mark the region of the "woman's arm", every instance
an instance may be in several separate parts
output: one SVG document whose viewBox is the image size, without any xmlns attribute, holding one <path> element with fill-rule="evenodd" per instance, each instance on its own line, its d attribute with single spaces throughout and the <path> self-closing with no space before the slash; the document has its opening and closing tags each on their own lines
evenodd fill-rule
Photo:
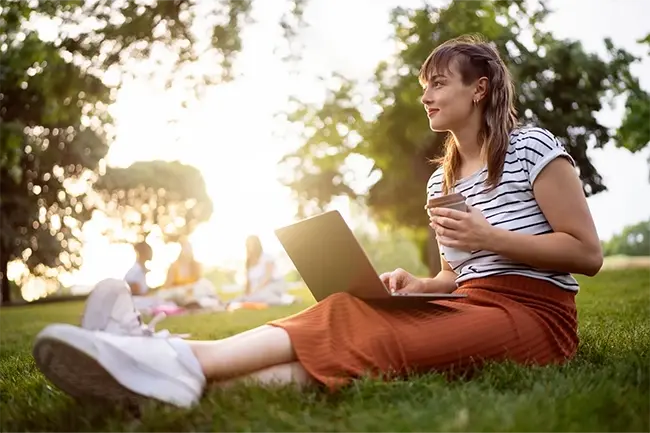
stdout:
<svg viewBox="0 0 650 433">
<path fill-rule="evenodd" d="M 565 158 L 557 158 L 548 164 L 538 176 L 533 186 L 534 196 L 541 210 L 555 233 L 534 236 L 493 227 L 486 241 L 486 249 L 511 259 L 537 268 L 555 270 L 562 272 L 576 273 L 593 276 L 600 270 L 603 260 L 601 245 L 582 187 L 581 181 L 571 164 Z"/>
<path fill-rule="evenodd" d="M 395 271 L 382 273 L 379 277 L 383 284 L 391 291 L 398 291 L 404 293 L 452 293 L 457 287 L 455 280 L 457 276 L 446 261 L 441 255 L 442 270 L 433 278 L 419 278 L 398 267 Z"/>
<path fill-rule="evenodd" d="M 141 295 L 143 291 L 138 282 L 127 282 L 128 286 L 129 285 L 131 292 L 132 295 Z"/>
<path fill-rule="evenodd" d="M 441 269 L 435 277 L 431 278 L 423 278 L 424 288 L 423 292 L 428 293 L 451 293 L 457 289 L 457 285 L 455 281 L 458 275 L 453 270 L 441 254 Z"/>
<path fill-rule="evenodd" d="M 248 295 L 251 294 L 250 279 L 249 281 L 248 275 L 246 275 L 245 280 L 244 290 L 244 294 Z"/>
<path fill-rule="evenodd" d="M 555 233 L 535 235 L 509 231 L 490 225 L 479 210 L 470 206 L 468 212 L 461 212 L 453 209 L 437 208 L 433 209 L 432 226 L 436 231 L 440 244 L 465 251 L 484 250 L 491 251 L 510 259 L 539 269 L 552 270 L 559 272 L 577 273 L 593 276 L 600 270 L 603 260 L 601 245 L 584 194 L 580 180 L 570 163 L 565 158 L 557 158 L 549 163 L 539 174 L 533 184 L 533 190 L 537 203 Z"/>
</svg>

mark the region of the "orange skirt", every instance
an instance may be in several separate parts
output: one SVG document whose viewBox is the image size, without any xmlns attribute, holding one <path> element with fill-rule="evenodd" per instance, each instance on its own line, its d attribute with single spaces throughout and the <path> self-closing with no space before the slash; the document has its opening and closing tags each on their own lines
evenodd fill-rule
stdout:
<svg viewBox="0 0 650 433">
<path fill-rule="evenodd" d="M 467 281 L 457 289 L 457 293 L 468 293 L 468 298 L 431 302 L 396 308 L 383 303 L 366 302 L 346 293 L 334 294 L 298 314 L 268 323 L 283 329 L 289 334 L 298 360 L 310 375 L 331 389 L 345 385 L 355 378 L 367 376 L 388 378 L 433 371 L 466 374 L 487 361 L 513 361 L 517 363 L 543 365 L 563 362 L 573 357 L 578 345 L 575 293 L 563 290 L 548 282 L 526 277 L 509 275 L 489 277 Z"/>
</svg>

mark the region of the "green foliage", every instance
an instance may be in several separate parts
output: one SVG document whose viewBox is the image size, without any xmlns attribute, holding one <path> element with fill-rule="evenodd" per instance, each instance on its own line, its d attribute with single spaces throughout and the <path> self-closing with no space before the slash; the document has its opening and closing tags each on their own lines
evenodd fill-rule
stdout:
<svg viewBox="0 0 650 433">
<path fill-rule="evenodd" d="M 22 260 L 34 274 L 46 274 L 50 268 L 72 269 L 80 265 L 80 245 L 79 238 L 81 225 L 90 218 L 90 210 L 86 198 L 89 180 L 108 149 L 103 123 L 111 121 L 102 102 L 109 98 L 109 89 L 94 75 L 87 73 L 78 66 L 63 59 L 59 50 L 53 44 L 40 40 L 34 32 L 24 33 L 24 39 L 11 39 L 16 33 L 18 12 L 25 14 L 22 2 L 2 6 L 5 13 L 0 21 L 0 71 L 0 101 L 0 147 L 3 156 L 0 160 L 0 242 L 3 303 L 11 300 L 6 271 L 8 262 L 15 259 Z"/>
<path fill-rule="evenodd" d="M 34 16 L 53 18 L 62 30 L 60 37 L 55 40 L 55 46 L 73 57 L 77 56 L 89 61 L 89 66 L 98 71 L 105 71 L 128 60 L 149 58 L 154 50 L 163 48 L 173 55 L 178 70 L 204 56 L 213 56 L 215 70 L 203 70 L 200 75 L 186 70 L 187 75 L 195 84 L 225 81 L 233 78 L 233 62 L 242 49 L 241 31 L 252 22 L 251 15 L 254 0 L 215 0 L 208 2 L 193 0 L 174 0 L 162 1 L 128 0 L 124 1 L 100 0 L 91 2 L 36 0 L 2 1 L 5 26 L 11 31 L 18 32 L 25 21 Z M 292 0 L 287 2 L 289 6 L 279 25 L 290 42 L 304 24 L 302 17 L 305 0 Z M 209 44 L 199 43 L 202 37 L 207 37 Z M 127 69 L 120 68 L 121 73 L 130 73 Z"/>
<path fill-rule="evenodd" d="M 603 251 L 605 256 L 617 255 L 636 256 L 646 256 L 650 255 L 650 219 L 630 226 L 626 226 L 621 233 L 614 236 L 608 241 L 603 243 Z"/>
<path fill-rule="evenodd" d="M 157 63 L 149 72 L 158 74 L 171 69 L 167 85 L 185 85 L 199 93 L 204 86 L 234 78 L 233 62 L 242 48 L 240 33 L 250 19 L 252 0 L 217 0 L 206 2 L 195 0 L 58 1 L 42 0 L 1 0 L 0 5 L 0 235 L 2 287 L 2 302 L 10 302 L 7 262 L 22 259 L 33 274 L 56 275 L 54 268 L 73 269 L 81 265 L 79 235 L 83 223 L 89 219 L 91 208 L 86 197 L 112 137 L 107 106 L 112 102 L 114 93 L 102 80 L 106 71 L 119 81 L 131 74 L 133 61 L 148 58 Z M 305 0 L 292 0 L 280 25 L 290 42 L 301 26 Z M 204 187 L 191 180 L 200 189 L 192 195 L 199 205 L 185 216 L 188 221 L 201 221 L 212 212 L 204 197 Z M 39 19 L 41 23 L 49 22 L 56 30 L 56 35 L 47 40 L 41 38 L 34 25 Z M 199 58 L 210 59 L 211 67 L 198 70 L 190 65 Z M 161 67 L 161 51 L 172 63 L 171 68 Z M 200 43 L 201 36 L 208 36 L 209 44 Z"/>
<path fill-rule="evenodd" d="M 412 239 L 409 231 L 402 229 L 393 229 L 386 227 L 381 229 L 376 235 L 362 229 L 355 230 L 355 236 L 366 252 L 371 262 L 378 273 L 392 271 L 399 267 L 404 269 L 416 276 L 428 276 L 428 269 L 424 266 L 420 252 L 417 246 Z"/>
<path fill-rule="evenodd" d="M 215 287 L 218 291 L 222 286 L 234 284 L 236 283 L 236 275 L 237 271 L 232 269 L 225 268 L 219 267 L 208 268 L 204 273 L 204 277 L 210 281 Z"/>
<path fill-rule="evenodd" d="M 594 116 L 610 96 L 634 91 L 634 81 L 629 72 L 629 65 L 638 59 L 604 41 L 614 57 L 610 62 L 586 52 L 578 42 L 557 39 L 539 28 L 548 13 L 542 4 L 540 10 L 531 10 L 525 2 L 457 1 L 440 8 L 428 6 L 417 9 L 396 8 L 392 14 L 395 41 L 400 49 L 395 57 L 380 63 L 376 69 L 374 82 L 378 91 L 372 102 L 377 116 L 364 118 L 361 113 L 356 83 L 339 76 L 337 86 L 330 90 L 324 103 L 320 107 L 302 103 L 287 119 L 304 126 L 304 142 L 301 148 L 285 157 L 284 162 L 293 169 L 293 177 L 285 181 L 300 202 L 313 213 L 321 211 L 333 197 L 343 194 L 358 198 L 359 191 L 352 191 L 346 175 L 348 158 L 362 156 L 374 162 L 372 176 L 379 178 L 370 188 L 365 199 L 375 217 L 391 225 L 407 227 L 415 232 L 422 251 L 433 251 L 423 209 L 426 182 L 435 168 L 428 161 L 442 152 L 443 135 L 430 132 L 420 100 L 422 91 L 417 79 L 419 68 L 432 49 L 442 42 L 466 33 L 479 33 L 496 45 L 514 77 L 517 87 L 517 108 L 523 123 L 532 123 L 546 128 L 554 133 L 577 162 L 586 195 L 595 194 L 605 189 L 602 179 L 587 156 L 587 143 L 592 141 L 596 147 L 602 147 L 613 136 Z M 532 44 L 519 36 L 525 31 L 532 34 Z M 435 259 L 431 258 L 428 265 L 433 266 Z"/>
<path fill-rule="evenodd" d="M 107 167 L 106 173 L 99 178 L 94 187 L 99 199 L 94 203 L 96 208 L 110 218 L 120 221 L 118 233 L 109 230 L 105 233 L 114 241 L 136 242 L 143 239 L 157 226 L 167 241 L 177 241 L 179 237 L 190 235 L 198 224 L 208 220 L 213 210 L 212 202 L 207 193 L 203 177 L 197 168 L 177 162 L 155 161 L 139 161 L 126 168 Z"/>
<path fill-rule="evenodd" d="M 619 147 L 623 147 L 632 152 L 637 152 L 647 147 L 650 143 L 650 94 L 642 89 L 637 78 L 628 73 L 625 77 L 625 86 L 619 93 L 624 94 L 626 98 L 624 119 L 615 134 L 616 144 Z M 650 32 L 645 38 L 638 40 L 639 43 L 647 45 L 648 49 L 648 53 L 650 56 Z M 647 162 L 650 168 L 650 156 Z"/>
<path fill-rule="evenodd" d="M 323 105 L 319 108 L 303 104 L 294 98 L 292 102 L 301 106 L 287 117 L 290 122 L 303 122 L 307 132 L 304 144 L 293 153 L 284 157 L 283 162 L 292 168 L 295 176 L 288 182 L 298 200 L 298 216 L 303 218 L 323 209 L 334 196 L 346 195 L 352 198 L 356 197 L 354 190 L 346 184 L 341 167 L 349 155 L 354 151 L 358 144 L 358 129 L 363 128 L 363 119 L 358 108 L 358 102 L 352 94 L 354 86 L 340 75 L 336 75 L 340 83 L 340 87 L 331 91 Z M 340 144 L 335 147 L 329 144 L 333 142 Z"/>
</svg>

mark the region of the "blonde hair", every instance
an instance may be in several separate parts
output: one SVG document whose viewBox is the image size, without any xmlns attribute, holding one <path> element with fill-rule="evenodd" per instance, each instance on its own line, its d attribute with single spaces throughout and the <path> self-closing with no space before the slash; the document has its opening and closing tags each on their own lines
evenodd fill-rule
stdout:
<svg viewBox="0 0 650 433">
<path fill-rule="evenodd" d="M 512 130 L 518 126 L 517 114 L 514 104 L 515 93 L 514 86 L 510 73 L 495 48 L 480 37 L 472 35 L 467 35 L 447 41 L 435 48 L 422 65 L 419 75 L 419 80 L 422 85 L 429 83 L 434 75 L 442 71 L 449 71 L 452 61 L 456 65 L 463 83 L 467 85 L 482 77 L 486 77 L 488 81 L 487 93 L 484 99 L 484 121 L 481 125 L 478 140 L 482 147 L 482 151 L 486 152 L 488 173 L 486 184 L 491 189 L 497 186 L 500 180 L 509 143 L 509 136 Z M 460 165 L 460 155 L 452 134 L 448 134 L 444 145 L 445 151 L 443 156 L 432 161 L 442 165 L 444 173 L 443 194 L 448 194 L 455 184 L 457 171 Z"/>
</svg>

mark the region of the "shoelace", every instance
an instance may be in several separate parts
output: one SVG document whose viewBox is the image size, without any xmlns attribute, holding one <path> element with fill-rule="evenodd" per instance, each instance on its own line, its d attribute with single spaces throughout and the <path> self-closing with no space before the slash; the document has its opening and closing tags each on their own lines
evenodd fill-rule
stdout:
<svg viewBox="0 0 650 433">
<path fill-rule="evenodd" d="M 170 338 L 174 337 L 179 338 L 187 338 L 192 334 L 172 334 L 166 329 L 158 331 L 155 330 L 156 325 L 167 317 L 166 313 L 162 312 L 157 313 L 149 322 L 148 324 L 143 321 L 140 312 L 135 310 L 128 313 L 127 317 L 123 318 L 120 326 L 126 335 L 139 336 L 148 336 L 162 338 Z"/>
<path fill-rule="evenodd" d="M 146 324 L 140 319 L 141 324 L 141 329 L 145 335 L 158 337 L 165 338 L 175 337 L 180 338 L 188 338 L 191 334 L 188 333 L 184 334 L 172 334 L 166 329 L 158 331 L 154 330 L 156 325 L 167 317 L 167 314 L 163 312 L 159 312 Z M 139 312 L 137 316 L 140 316 Z"/>
</svg>

